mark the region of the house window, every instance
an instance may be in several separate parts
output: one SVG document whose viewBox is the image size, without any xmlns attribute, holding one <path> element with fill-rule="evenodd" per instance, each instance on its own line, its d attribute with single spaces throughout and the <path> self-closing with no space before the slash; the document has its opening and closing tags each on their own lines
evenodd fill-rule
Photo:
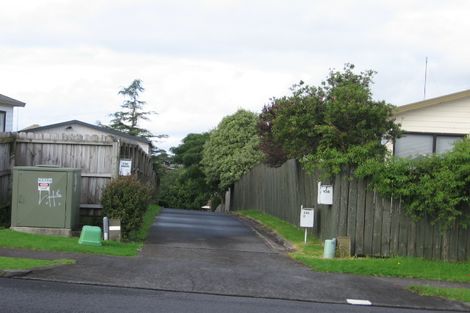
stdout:
<svg viewBox="0 0 470 313">
<path fill-rule="evenodd" d="M 402 137 L 397 139 L 394 146 L 394 155 L 400 157 L 415 157 L 421 155 L 425 155 L 433 153 L 443 153 L 452 149 L 454 144 L 457 140 L 462 139 L 464 135 L 433 134 L 431 133 L 405 133 Z"/>
<path fill-rule="evenodd" d="M 6 112 L 4 111 L 0 111 L 0 130 L 1 132 L 5 132 L 6 116 Z"/>
</svg>

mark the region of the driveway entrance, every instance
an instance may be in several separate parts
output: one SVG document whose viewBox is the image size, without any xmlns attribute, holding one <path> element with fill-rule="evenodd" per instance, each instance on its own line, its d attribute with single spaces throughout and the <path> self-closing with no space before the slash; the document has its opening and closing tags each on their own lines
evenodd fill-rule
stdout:
<svg viewBox="0 0 470 313">
<path fill-rule="evenodd" d="M 340 274 L 317 273 L 294 261 L 283 253 L 279 253 L 270 248 L 254 231 L 234 216 L 216 213 L 168 209 L 164 209 L 151 229 L 151 233 L 139 257 L 112 257 L 88 255 L 76 255 L 77 264 L 33 273 L 26 278 L 73 282 L 201 293 L 337 303 L 345 303 L 347 299 L 366 299 L 377 305 L 442 309 L 463 309 L 461 305 L 444 300 L 421 297 L 405 290 L 383 279 Z M 68 254 L 61 254 L 64 258 Z"/>
</svg>

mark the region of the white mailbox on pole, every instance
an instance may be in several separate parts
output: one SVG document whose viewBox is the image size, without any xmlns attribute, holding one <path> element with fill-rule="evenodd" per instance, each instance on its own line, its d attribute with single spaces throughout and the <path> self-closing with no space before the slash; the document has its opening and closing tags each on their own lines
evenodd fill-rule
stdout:
<svg viewBox="0 0 470 313">
<path fill-rule="evenodd" d="M 314 226 L 314 209 L 312 208 L 303 208 L 303 204 L 301 207 L 300 222 L 300 227 L 306 228 L 305 229 L 305 233 L 304 240 L 305 244 L 307 240 L 307 228 L 313 228 Z"/>
</svg>

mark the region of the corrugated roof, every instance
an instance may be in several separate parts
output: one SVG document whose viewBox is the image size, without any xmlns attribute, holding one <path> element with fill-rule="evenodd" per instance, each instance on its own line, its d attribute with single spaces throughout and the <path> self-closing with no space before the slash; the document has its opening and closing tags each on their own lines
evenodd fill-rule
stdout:
<svg viewBox="0 0 470 313">
<path fill-rule="evenodd" d="M 395 115 L 400 114 L 406 112 L 424 108 L 431 106 L 437 105 L 465 98 L 470 98 L 470 89 L 468 90 L 462 91 L 442 96 L 429 99 L 408 104 L 401 106 L 395 108 Z"/>
<path fill-rule="evenodd" d="M 146 144 L 150 144 L 151 142 L 145 138 L 141 137 L 133 136 L 126 133 L 105 127 L 103 127 L 87 123 L 77 120 L 71 120 L 69 121 L 53 124 L 32 128 L 23 129 L 26 132 L 32 132 L 45 130 L 69 125 L 76 124 L 94 129 L 114 135 L 118 136 L 132 140 L 138 141 Z"/>
<path fill-rule="evenodd" d="M 24 107 L 25 105 L 25 103 L 14 99 L 1 94 L 0 95 L 0 104 L 3 105 L 8 105 L 13 106 Z"/>
</svg>

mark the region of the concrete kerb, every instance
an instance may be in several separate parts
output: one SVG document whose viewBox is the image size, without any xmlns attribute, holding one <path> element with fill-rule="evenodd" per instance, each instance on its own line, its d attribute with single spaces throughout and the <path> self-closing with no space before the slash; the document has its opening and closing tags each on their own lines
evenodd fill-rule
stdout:
<svg viewBox="0 0 470 313">
<path fill-rule="evenodd" d="M 236 214 L 231 213 L 238 218 L 247 225 L 274 250 L 280 252 L 291 252 L 296 251 L 294 247 L 291 243 L 287 241 L 275 231 L 268 228 L 263 225 L 254 219 Z"/>
<path fill-rule="evenodd" d="M 71 265 L 73 264 L 54 264 L 56 265 L 43 266 L 25 270 L 0 270 L 0 277 L 7 278 L 23 277 L 34 272 L 42 271 L 54 268 L 64 266 Z"/>
<path fill-rule="evenodd" d="M 31 270 L 0 270 L 0 277 L 8 278 L 25 276 L 26 275 L 32 272 Z"/>
</svg>

